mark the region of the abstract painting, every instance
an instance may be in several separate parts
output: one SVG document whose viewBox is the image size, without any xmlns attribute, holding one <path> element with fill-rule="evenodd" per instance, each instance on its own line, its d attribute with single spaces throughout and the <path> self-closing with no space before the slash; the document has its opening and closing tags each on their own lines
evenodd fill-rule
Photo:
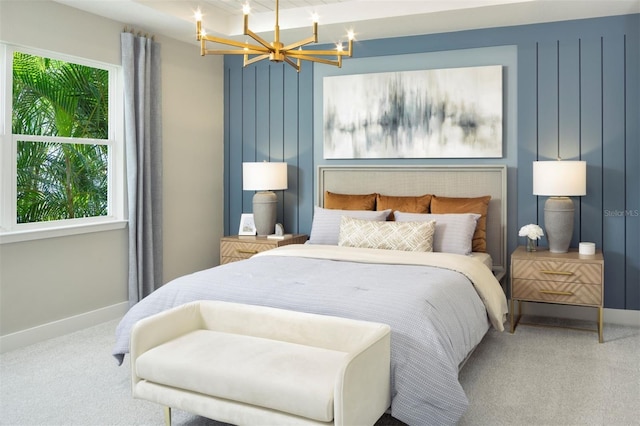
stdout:
<svg viewBox="0 0 640 426">
<path fill-rule="evenodd" d="M 347 75 L 323 77 L 323 111 L 324 159 L 385 158 L 445 158 L 502 157 L 503 102 L 502 85 L 502 65 L 459 68 Z"/>
</svg>

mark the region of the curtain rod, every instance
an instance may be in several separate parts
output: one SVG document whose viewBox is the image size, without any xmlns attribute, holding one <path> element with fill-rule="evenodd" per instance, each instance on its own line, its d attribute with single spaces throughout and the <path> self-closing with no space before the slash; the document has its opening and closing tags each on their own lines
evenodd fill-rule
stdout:
<svg viewBox="0 0 640 426">
<path fill-rule="evenodd" d="M 137 30 L 133 27 L 125 26 L 123 30 L 123 32 L 131 32 L 129 33 L 139 36 L 137 37 L 142 37 L 149 38 L 153 41 L 155 41 L 155 35 L 148 35 L 150 34 L 139 30 Z"/>
</svg>

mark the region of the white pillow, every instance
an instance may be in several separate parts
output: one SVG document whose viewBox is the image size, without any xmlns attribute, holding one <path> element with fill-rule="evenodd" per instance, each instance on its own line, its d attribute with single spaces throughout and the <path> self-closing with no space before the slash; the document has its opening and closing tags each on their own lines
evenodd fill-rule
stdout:
<svg viewBox="0 0 640 426">
<path fill-rule="evenodd" d="M 435 221 L 425 222 L 399 222 L 389 221 L 381 222 L 356 219 L 351 217 L 343 216 L 341 220 L 339 239 L 339 246 L 409 251 L 431 252 L 435 227 Z"/>
<path fill-rule="evenodd" d="M 315 244 L 338 245 L 341 217 L 347 216 L 365 220 L 386 221 L 387 217 L 391 211 L 391 209 L 380 211 L 358 210 L 349 210 L 327 209 L 315 206 L 311 232 L 307 244 Z"/>
<path fill-rule="evenodd" d="M 399 222 L 416 221 L 436 221 L 433 248 L 433 252 L 443 252 L 468 255 L 472 252 L 472 242 L 477 222 L 481 215 L 473 213 L 457 214 L 429 214 L 407 213 L 396 211 L 394 214 L 395 220 Z"/>
</svg>

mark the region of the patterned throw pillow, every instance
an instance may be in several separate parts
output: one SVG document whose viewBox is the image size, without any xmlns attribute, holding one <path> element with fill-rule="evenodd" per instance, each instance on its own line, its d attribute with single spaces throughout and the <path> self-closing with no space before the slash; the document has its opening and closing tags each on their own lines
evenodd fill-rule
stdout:
<svg viewBox="0 0 640 426">
<path fill-rule="evenodd" d="M 406 251 L 412 251 L 431 252 L 435 227 L 435 221 L 427 222 L 380 222 L 356 219 L 351 217 L 343 216 L 341 220 L 338 246 L 344 246 L 364 248 L 371 248 Z"/>
</svg>

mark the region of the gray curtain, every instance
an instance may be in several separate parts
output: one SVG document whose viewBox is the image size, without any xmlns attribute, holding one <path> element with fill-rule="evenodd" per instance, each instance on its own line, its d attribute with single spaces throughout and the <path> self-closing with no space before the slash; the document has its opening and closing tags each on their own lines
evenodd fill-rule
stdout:
<svg viewBox="0 0 640 426">
<path fill-rule="evenodd" d="M 129 306 L 133 305 L 162 285 L 162 149 L 160 44 L 149 38 L 127 32 L 121 34 L 122 62 L 124 73 L 124 109 L 128 202 L 129 250 L 129 276 L 128 280 Z"/>
</svg>

